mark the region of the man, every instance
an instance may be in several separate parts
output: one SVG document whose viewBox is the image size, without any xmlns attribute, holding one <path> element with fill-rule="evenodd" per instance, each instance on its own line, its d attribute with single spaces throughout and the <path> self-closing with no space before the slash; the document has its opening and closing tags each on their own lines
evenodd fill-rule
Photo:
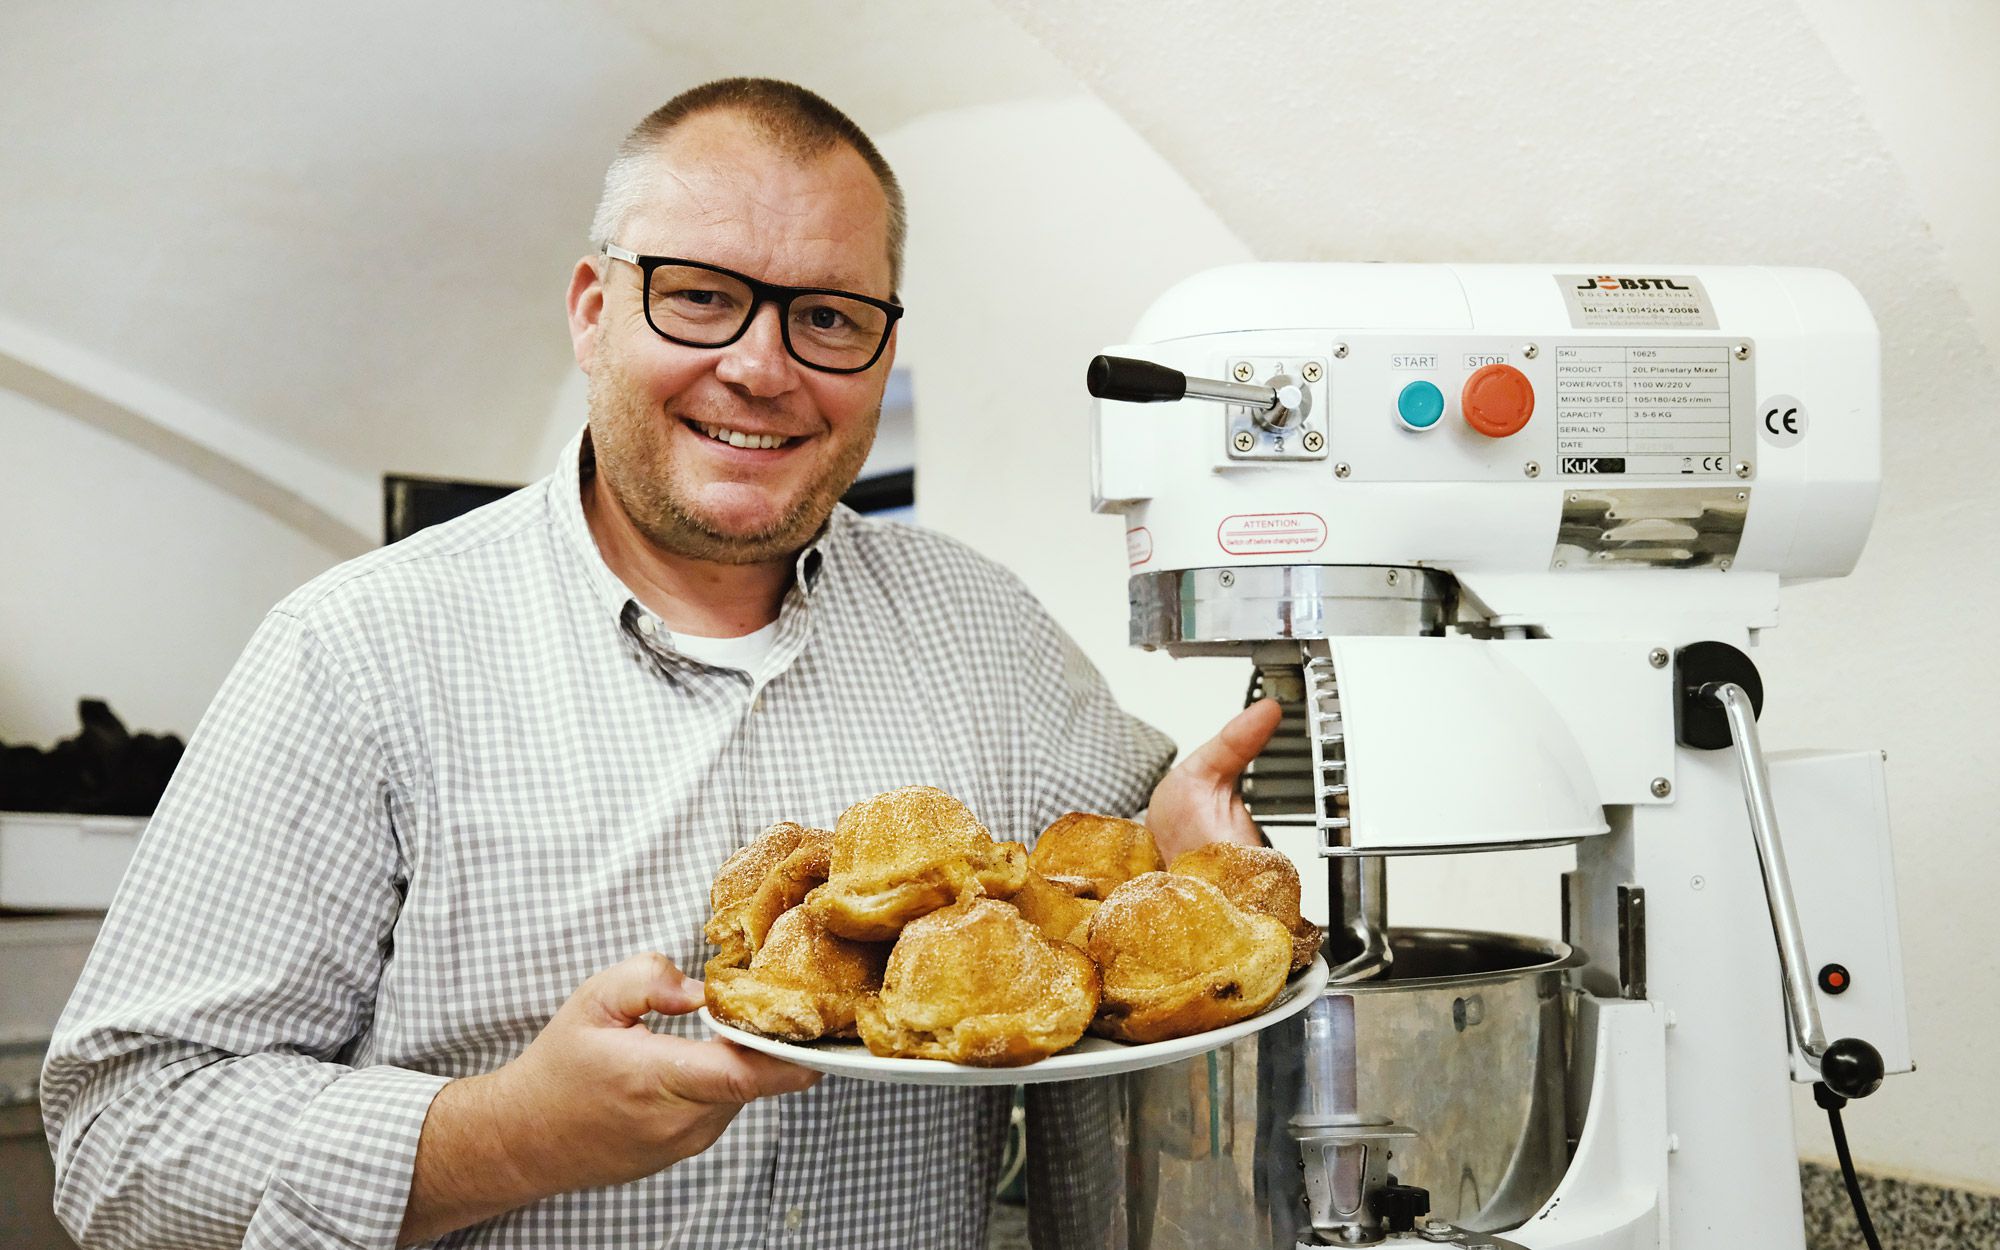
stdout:
<svg viewBox="0 0 2000 1250">
<path fill-rule="evenodd" d="M 1153 788 L 1170 746 L 1117 709 L 1091 667 L 1013 578 L 950 541 L 836 508 L 868 452 L 895 343 L 903 207 L 893 177 L 865 135 L 818 97 L 785 83 L 732 79 L 687 92 L 641 123 L 620 152 L 568 300 L 575 355 L 589 378 L 589 425 L 545 484 L 323 575 L 273 610 L 212 707 L 146 837 L 51 1048 L 43 1089 L 63 1220 L 86 1245 L 393 1246 L 456 1233 L 450 1244 L 508 1246 L 980 1245 L 1005 1109 L 992 1092 L 840 1082 L 710 1039 L 694 1018 L 709 881 L 730 850 L 777 818 L 827 825 L 851 802 L 905 783 L 933 783 L 961 798 L 999 835 L 1027 838 L 1068 808 L 1129 812 L 1146 803 L 1167 852 L 1219 837 L 1256 838 L 1232 783 L 1273 728 L 1275 707 L 1252 709 Z"/>
</svg>

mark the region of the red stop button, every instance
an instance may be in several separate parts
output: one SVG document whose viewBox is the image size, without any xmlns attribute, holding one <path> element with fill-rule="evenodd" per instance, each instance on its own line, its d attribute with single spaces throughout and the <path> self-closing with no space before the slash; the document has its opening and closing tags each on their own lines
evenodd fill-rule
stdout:
<svg viewBox="0 0 2000 1250">
<path fill-rule="evenodd" d="M 1510 365 L 1495 363 L 1479 368 L 1466 380 L 1461 397 L 1461 410 L 1467 423 L 1480 434 L 1495 438 L 1512 436 L 1525 426 L 1533 412 L 1535 399 L 1531 383 L 1520 370 Z"/>
</svg>

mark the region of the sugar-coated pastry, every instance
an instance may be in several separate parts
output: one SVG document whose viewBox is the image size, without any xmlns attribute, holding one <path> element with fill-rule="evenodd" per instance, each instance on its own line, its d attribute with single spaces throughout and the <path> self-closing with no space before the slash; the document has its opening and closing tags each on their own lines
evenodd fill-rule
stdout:
<svg viewBox="0 0 2000 1250">
<path fill-rule="evenodd" d="M 1074 894 L 1101 900 L 1120 884 L 1143 873 L 1166 868 L 1151 832 L 1138 822 L 1097 814 L 1071 812 L 1057 819 L 1042 833 L 1030 855 L 1030 865 L 1047 879 L 1066 888 L 1075 883 Z"/>
<path fill-rule="evenodd" d="M 858 1021 L 861 1038 L 875 1055 L 938 1059 L 976 1066 L 1020 1066 L 1059 1052 L 1081 1039 L 1098 1005 L 1098 974 L 1090 959 L 1075 945 L 1049 938 L 1007 901 L 967 896 L 963 901 L 908 923 L 894 946 L 879 993 L 860 1004 Z"/>
<path fill-rule="evenodd" d="M 711 888 L 712 917 L 703 930 L 708 940 L 720 949 L 707 966 L 709 970 L 747 967 L 774 922 L 828 877 L 833 834 L 829 831 L 807 828 L 791 822 L 779 822 L 731 855 L 719 872 Z"/>
<path fill-rule="evenodd" d="M 794 907 L 780 915 L 745 968 L 710 968 L 705 984 L 705 1000 L 712 1014 L 721 1020 L 772 1037 L 799 1043 L 825 1037 L 854 1037 L 857 1008 L 880 987 L 889 949 L 887 944 L 850 941 L 827 932 L 807 908 Z"/>
<path fill-rule="evenodd" d="M 1097 900 L 1079 897 L 1074 890 L 1067 890 L 1030 868 L 1023 886 L 1009 899 L 1023 916 L 1049 936 L 1081 947 L 1084 940 L 1083 931 L 1090 916 L 1100 904 Z"/>
<path fill-rule="evenodd" d="M 1321 929 L 1301 916 L 1301 882 L 1296 866 L 1287 855 L 1267 846 L 1252 847 L 1229 843 L 1212 843 L 1177 855 L 1169 872 L 1197 877 L 1215 885 L 1237 907 L 1272 917 L 1286 927 L 1293 941 L 1290 971 L 1297 972 L 1310 964 L 1321 947 Z"/>
<path fill-rule="evenodd" d="M 1256 1014 L 1276 999 L 1288 975 L 1293 948 L 1291 934 L 1274 918 L 1237 908 L 1218 888 L 1195 876 L 1152 871 L 1119 885 L 1093 914 L 1086 930 L 1085 948 L 1101 972 L 1101 998 L 1090 1032 L 1119 1040 L 1140 1043 L 1166 1040 L 1221 1027 Z"/>
<path fill-rule="evenodd" d="M 1022 886 L 1027 872 L 1027 851 L 1015 842 L 996 841 L 961 802 L 934 787 L 911 786 L 883 794 L 854 805 L 841 815 L 833 832 L 829 879 L 811 893 L 806 903 L 833 933 L 856 940 L 885 940 L 895 937 L 908 922 L 969 895 L 1010 896 Z"/>
</svg>

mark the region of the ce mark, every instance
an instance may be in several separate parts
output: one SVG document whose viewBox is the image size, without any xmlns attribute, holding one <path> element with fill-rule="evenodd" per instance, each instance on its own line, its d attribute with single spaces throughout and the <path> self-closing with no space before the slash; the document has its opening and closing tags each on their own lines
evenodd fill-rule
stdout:
<svg viewBox="0 0 2000 1250">
<path fill-rule="evenodd" d="M 1801 442 L 1808 432 L 1809 424 L 1807 409 L 1797 398 L 1787 395 L 1775 395 L 1766 398 L 1759 406 L 1759 436 L 1764 442 L 1779 448 L 1791 447 Z"/>
</svg>

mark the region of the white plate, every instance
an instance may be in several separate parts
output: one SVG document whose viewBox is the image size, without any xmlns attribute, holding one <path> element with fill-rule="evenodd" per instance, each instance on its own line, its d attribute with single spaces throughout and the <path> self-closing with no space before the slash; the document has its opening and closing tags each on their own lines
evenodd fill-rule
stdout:
<svg viewBox="0 0 2000 1250">
<path fill-rule="evenodd" d="M 715 1020 L 705 1005 L 698 1012 L 703 1023 L 718 1035 L 737 1044 L 829 1074 L 874 1081 L 934 1085 L 1014 1085 L 1095 1077 L 1149 1068 L 1200 1055 L 1298 1014 L 1320 995 L 1328 979 L 1328 966 L 1318 955 L 1312 965 L 1291 977 L 1274 1002 L 1259 1014 L 1221 1028 L 1157 1043 L 1129 1044 L 1088 1036 L 1062 1052 L 1025 1066 L 988 1068 L 969 1066 L 938 1060 L 874 1056 L 861 1042 L 842 1040 L 800 1044 L 773 1039 Z"/>
</svg>

